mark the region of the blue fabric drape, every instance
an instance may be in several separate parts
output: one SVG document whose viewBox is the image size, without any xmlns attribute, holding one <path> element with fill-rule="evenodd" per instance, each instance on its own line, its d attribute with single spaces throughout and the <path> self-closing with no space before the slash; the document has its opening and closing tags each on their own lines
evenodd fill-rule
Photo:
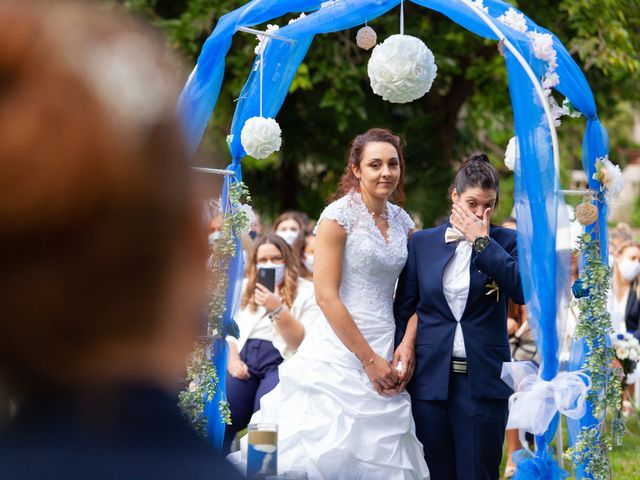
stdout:
<svg viewBox="0 0 640 480">
<path fill-rule="evenodd" d="M 550 133 L 541 104 L 534 91 L 531 81 L 513 55 L 507 51 L 505 55 L 514 115 L 515 132 L 520 143 L 520 160 L 515 173 L 515 200 L 518 219 L 519 258 L 521 271 L 529 273 L 523 278 L 529 321 L 542 357 L 541 376 L 546 380 L 552 379 L 558 372 L 558 333 L 556 329 L 557 307 L 568 294 L 569 264 L 567 253 L 556 251 L 556 230 L 560 226 L 557 211 L 565 206 L 559 193 L 551 146 Z M 263 116 L 275 118 L 285 99 L 294 76 L 316 35 L 358 26 L 379 16 L 398 5 L 399 0 L 340 0 L 326 3 L 320 10 L 321 1 L 287 0 L 254 0 L 222 18 L 205 44 L 197 65 L 181 96 L 180 107 L 191 148 L 195 150 L 215 106 L 224 71 L 224 59 L 237 26 L 249 26 L 265 22 L 289 12 L 314 11 L 293 24 L 282 26 L 277 34 L 293 40 L 293 44 L 271 39 L 264 52 L 263 93 Z M 608 147 L 606 132 L 597 118 L 594 97 L 583 74 L 564 46 L 552 33 L 525 17 L 529 31 L 552 34 L 556 50 L 560 83 L 556 88 L 588 119 L 583 145 L 583 165 L 590 178 L 593 173 L 596 158 L 606 154 Z M 238 101 L 229 138 L 232 166 L 240 179 L 240 162 L 245 153 L 240 142 L 240 133 L 246 120 L 259 114 L 259 74 L 256 60 Z M 497 40 L 497 36 L 471 8 L 459 0 L 412 0 L 417 4 L 441 13 L 466 29 L 485 38 Z M 538 448 L 535 459 L 524 460 L 518 478 L 561 478 L 560 471 L 548 450 L 558 422 L 557 416 L 545 435 L 536 438 Z M 497 21 L 496 26 L 518 50 L 538 77 L 543 76 L 547 66 L 533 55 L 530 38 Z M 241 258 L 230 269 L 230 287 L 225 322 L 232 320 L 239 292 Z M 496 19 L 513 5 L 498 0 L 483 0 L 491 18 Z M 590 408 L 582 420 L 569 424 L 570 438 L 572 443 L 580 426 L 594 423 Z M 578 369 L 584 360 L 584 345 L 575 343 L 570 369 Z M 599 237 L 606 240 L 606 222 L 600 222 Z M 601 218 L 605 218 L 605 205 L 599 204 Z M 606 255 L 606 241 L 602 241 L 603 255 Z M 577 471 L 577 478 L 584 478 L 584 472 Z M 591 186 L 597 189 L 600 185 L 591 180 Z"/>
</svg>

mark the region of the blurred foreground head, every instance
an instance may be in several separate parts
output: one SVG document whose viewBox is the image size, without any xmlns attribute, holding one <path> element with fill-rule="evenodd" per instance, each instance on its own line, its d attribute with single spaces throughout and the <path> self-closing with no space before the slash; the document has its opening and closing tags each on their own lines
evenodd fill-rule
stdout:
<svg viewBox="0 0 640 480">
<path fill-rule="evenodd" d="M 175 110 L 179 86 L 159 38 L 127 17 L 88 10 L 77 5 L 47 5 L 16 1 L 0 4 L 0 171 L 0 376 L 14 391 L 87 382 L 142 380 L 165 383 L 179 374 L 197 333 L 199 312 L 203 305 L 206 255 L 206 240 L 188 170 L 187 155 Z"/>
</svg>

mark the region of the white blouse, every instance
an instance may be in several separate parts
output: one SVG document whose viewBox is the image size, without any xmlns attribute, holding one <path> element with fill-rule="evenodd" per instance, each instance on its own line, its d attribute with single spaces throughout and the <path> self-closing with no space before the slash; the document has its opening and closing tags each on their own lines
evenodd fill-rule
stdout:
<svg viewBox="0 0 640 480">
<path fill-rule="evenodd" d="M 239 353 L 249 339 L 257 339 L 271 341 L 274 346 L 285 360 L 291 357 L 296 351 L 288 348 L 284 340 L 278 331 L 277 326 L 270 320 L 266 309 L 262 306 L 258 306 L 255 312 L 251 312 L 248 306 L 239 311 L 235 319 L 240 331 L 239 339 L 230 336 L 226 336 L 227 342 L 236 343 Z M 302 323 L 305 333 L 309 332 L 321 312 L 315 301 L 315 294 L 312 282 L 299 277 L 296 297 L 290 310 L 293 317 Z M 243 279 L 242 288 L 243 294 L 247 284 L 247 279 Z"/>
<path fill-rule="evenodd" d="M 470 266 L 472 251 L 472 245 L 464 239 L 460 240 L 452 257 L 445 268 L 442 281 L 443 283 L 443 293 L 451 311 L 457 323 L 454 339 L 452 355 L 455 357 L 466 358 L 466 353 L 462 329 L 460 321 L 465 310 L 469 292 L 470 282 Z"/>
</svg>

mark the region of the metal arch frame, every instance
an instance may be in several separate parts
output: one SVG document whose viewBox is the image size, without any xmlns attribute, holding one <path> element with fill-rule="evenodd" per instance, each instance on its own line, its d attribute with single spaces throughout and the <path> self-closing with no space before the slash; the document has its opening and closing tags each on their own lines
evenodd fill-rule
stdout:
<svg viewBox="0 0 640 480">
<path fill-rule="evenodd" d="M 498 38 L 503 44 L 514 56 L 529 77 L 542 104 L 550 132 L 551 136 L 555 173 L 555 191 L 559 192 L 559 177 L 560 157 L 557 133 L 554 122 L 549 103 L 539 80 L 527 62 L 519 51 L 502 32 L 496 25 L 492 18 L 469 0 L 458 0 L 468 7 L 496 34 Z"/>
</svg>

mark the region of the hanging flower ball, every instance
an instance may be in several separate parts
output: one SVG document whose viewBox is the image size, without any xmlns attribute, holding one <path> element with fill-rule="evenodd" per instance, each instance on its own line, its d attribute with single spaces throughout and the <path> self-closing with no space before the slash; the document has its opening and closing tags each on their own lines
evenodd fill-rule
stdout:
<svg viewBox="0 0 640 480">
<path fill-rule="evenodd" d="M 273 118 L 253 117 L 246 121 L 241 133 L 241 143 L 247 154 L 257 159 L 264 159 L 280 149 L 281 145 L 281 128 Z"/>
<path fill-rule="evenodd" d="M 418 38 L 412 36 L 396 34 L 391 36 L 373 49 L 368 65 L 368 73 L 373 92 L 389 102 L 396 103 L 405 103 L 413 101 L 423 96 L 430 90 L 437 73 L 437 68 L 432 51 Z"/>
<path fill-rule="evenodd" d="M 585 200 L 576 207 L 576 218 L 581 225 L 586 226 L 590 225 L 596 222 L 598 218 L 598 211 L 597 207 L 590 202 L 590 200 Z"/>
<path fill-rule="evenodd" d="M 516 160 L 519 156 L 519 148 L 518 141 L 517 137 L 512 137 L 509 142 L 506 149 L 504 162 L 506 167 L 511 171 L 514 171 L 515 167 Z"/>
<path fill-rule="evenodd" d="M 369 50 L 375 46 L 377 42 L 377 34 L 370 26 L 366 26 L 360 29 L 359 29 L 356 35 L 356 42 L 359 47 L 365 50 Z"/>
</svg>

